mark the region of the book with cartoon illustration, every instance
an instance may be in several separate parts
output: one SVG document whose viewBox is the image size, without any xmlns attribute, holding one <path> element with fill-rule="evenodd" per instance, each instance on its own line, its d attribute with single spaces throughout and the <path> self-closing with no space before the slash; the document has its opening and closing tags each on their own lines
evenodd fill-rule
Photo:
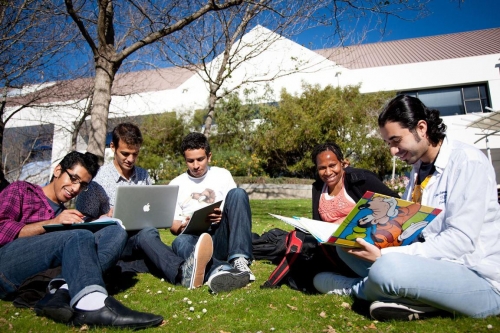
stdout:
<svg viewBox="0 0 500 333">
<path fill-rule="evenodd" d="M 340 225 L 301 217 L 287 217 L 273 214 L 269 214 L 276 218 L 316 237 L 320 243 L 346 247 L 359 247 L 355 240 L 357 238 L 362 238 L 380 248 L 395 246 L 407 245 L 413 242 L 424 228 L 439 214 L 441 210 L 405 200 L 367 191 Z"/>
</svg>

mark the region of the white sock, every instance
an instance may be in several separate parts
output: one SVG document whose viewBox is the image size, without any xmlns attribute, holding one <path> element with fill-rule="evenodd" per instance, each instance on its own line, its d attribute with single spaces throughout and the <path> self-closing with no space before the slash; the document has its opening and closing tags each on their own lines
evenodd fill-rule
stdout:
<svg viewBox="0 0 500 333">
<path fill-rule="evenodd" d="M 105 300 L 108 296 L 103 293 L 99 292 L 96 291 L 91 293 L 84 296 L 76 303 L 75 308 L 79 310 L 90 311 L 97 310 L 105 306 L 104 302 Z"/>
<path fill-rule="evenodd" d="M 68 289 L 68 284 L 64 283 L 66 284 L 63 284 L 63 285 L 58 288 L 61 289 L 69 290 Z M 52 294 L 53 294 L 59 289 L 54 288 L 52 288 L 48 291 Z M 50 284 L 49 285 L 50 287 Z"/>
</svg>

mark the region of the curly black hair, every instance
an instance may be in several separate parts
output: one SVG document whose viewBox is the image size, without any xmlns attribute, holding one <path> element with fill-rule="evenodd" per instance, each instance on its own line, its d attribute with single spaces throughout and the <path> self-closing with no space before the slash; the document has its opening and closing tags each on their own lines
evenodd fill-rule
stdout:
<svg viewBox="0 0 500 333">
<path fill-rule="evenodd" d="M 207 137 L 201 133 L 197 132 L 192 132 L 187 135 L 183 139 L 180 147 L 180 151 L 183 156 L 185 156 L 185 151 L 189 150 L 204 149 L 207 156 L 208 156 L 211 151 L 211 150 Z"/>
<path fill-rule="evenodd" d="M 339 161 L 344 161 L 344 156 L 342 152 L 340 147 L 335 143 L 330 142 L 326 142 L 326 143 L 319 144 L 315 146 L 311 154 L 311 158 L 314 165 L 317 167 L 317 156 L 321 153 L 325 151 L 332 151 L 336 156 Z"/>
<path fill-rule="evenodd" d="M 63 170 L 71 169 L 76 165 L 80 165 L 86 169 L 93 178 L 95 177 L 99 169 L 98 158 L 97 156 L 93 154 L 88 152 L 82 153 L 76 151 L 72 151 L 63 158 L 59 164 Z"/>
<path fill-rule="evenodd" d="M 438 144 L 446 135 L 446 125 L 440 117 L 440 112 L 437 110 L 427 108 L 418 98 L 402 94 L 395 97 L 386 104 L 382 110 L 378 118 L 378 123 L 379 127 L 383 127 L 388 122 L 398 122 L 402 128 L 406 128 L 413 132 L 414 132 L 419 121 L 422 120 L 426 121 L 427 125 L 427 134 L 429 141 L 433 144 Z"/>
</svg>

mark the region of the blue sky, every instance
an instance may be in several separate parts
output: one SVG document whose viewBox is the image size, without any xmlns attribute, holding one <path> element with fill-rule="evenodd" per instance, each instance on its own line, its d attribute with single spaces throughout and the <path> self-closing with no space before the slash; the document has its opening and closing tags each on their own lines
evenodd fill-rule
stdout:
<svg viewBox="0 0 500 333">
<path fill-rule="evenodd" d="M 452 33 L 491 28 L 500 27 L 500 0 L 465 0 L 459 4 L 459 0 L 432 0 L 428 5 L 430 13 L 427 17 L 411 22 L 390 17 L 386 29 L 387 30 L 384 36 L 376 31 L 370 33 L 364 43 L 395 40 Z M 313 49 L 322 48 L 322 45 L 318 42 L 323 34 L 328 33 L 328 29 L 324 28 L 307 31 L 299 36 L 296 41 Z M 311 42 L 315 43 L 312 47 L 308 45 Z"/>
</svg>

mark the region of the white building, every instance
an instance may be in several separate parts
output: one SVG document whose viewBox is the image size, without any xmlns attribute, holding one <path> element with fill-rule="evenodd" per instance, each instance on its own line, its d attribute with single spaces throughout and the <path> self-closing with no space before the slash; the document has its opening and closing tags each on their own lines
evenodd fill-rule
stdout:
<svg viewBox="0 0 500 333">
<path fill-rule="evenodd" d="M 361 92 L 396 91 L 417 95 L 426 105 L 440 110 L 447 125 L 449 136 L 470 143 L 483 150 L 487 148 L 486 140 L 475 141 L 481 138 L 479 130 L 467 126 L 473 121 L 488 114 L 489 110 L 500 110 L 500 28 L 353 46 L 339 49 L 310 50 L 285 38 L 281 38 L 265 28 L 258 26 L 243 37 L 238 57 L 242 58 L 255 51 L 256 55 L 232 72 L 231 82 L 226 82 L 223 88 L 231 90 L 242 82 L 248 82 L 243 88 L 253 88 L 256 95 L 262 94 L 267 83 L 275 93 L 274 99 L 278 100 L 281 89 L 286 88 L 289 93 L 301 93 L 302 83 L 338 86 L 361 84 Z M 208 89 L 202 74 L 179 68 L 167 68 L 159 70 L 128 73 L 118 75 L 113 88 L 114 93 L 110 108 L 110 119 L 172 111 L 182 114 L 207 107 Z M 81 94 L 77 88 L 87 87 L 92 80 L 78 80 L 70 84 L 68 97 L 58 98 L 59 108 L 52 107 L 50 113 L 44 108 L 30 108 L 16 114 L 7 124 L 7 130 L 52 123 L 51 154 L 52 163 L 56 163 L 70 149 L 72 128 L 85 105 L 85 100 L 79 101 Z M 491 135 L 488 143 L 497 173 L 497 179 L 500 179 L 500 138 Z M 85 150 L 85 140 L 80 137 L 78 149 Z M 54 89 L 55 85 L 50 83 L 35 88 Z M 270 45 L 263 46 L 257 41 L 273 41 Z M 8 143 L 4 141 L 4 160 Z M 262 47 L 256 53 L 257 44 Z M 14 93 L 24 95 L 22 90 Z M 217 58 L 211 63 L 216 66 Z"/>
</svg>

